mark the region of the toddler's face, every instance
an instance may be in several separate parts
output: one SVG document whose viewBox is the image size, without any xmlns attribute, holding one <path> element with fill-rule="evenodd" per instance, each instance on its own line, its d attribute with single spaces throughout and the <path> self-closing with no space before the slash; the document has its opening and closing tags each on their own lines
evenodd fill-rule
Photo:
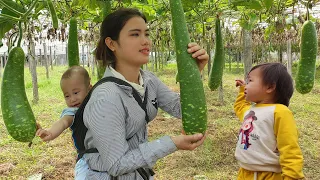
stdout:
<svg viewBox="0 0 320 180">
<path fill-rule="evenodd" d="M 252 102 L 258 103 L 262 102 L 265 98 L 265 92 L 266 88 L 263 82 L 261 70 L 258 68 L 253 70 L 248 74 L 248 76 L 246 81 L 245 92 L 246 100 Z"/>
</svg>

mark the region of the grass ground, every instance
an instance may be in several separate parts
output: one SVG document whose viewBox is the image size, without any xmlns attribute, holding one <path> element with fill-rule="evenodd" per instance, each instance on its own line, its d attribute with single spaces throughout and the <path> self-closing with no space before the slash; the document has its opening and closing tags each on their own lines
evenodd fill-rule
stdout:
<svg viewBox="0 0 320 180">
<path fill-rule="evenodd" d="M 194 151 L 178 151 L 158 161 L 154 169 L 156 173 L 156 180 L 189 180 L 193 179 L 197 176 L 203 176 L 213 180 L 218 179 L 227 180 L 235 179 L 238 170 L 238 166 L 234 156 L 235 144 L 237 140 L 237 135 L 240 125 L 233 111 L 233 103 L 237 94 L 237 90 L 235 87 L 234 79 L 243 77 L 242 70 L 238 71 L 234 66 L 231 72 L 226 68 L 223 80 L 224 97 L 223 102 L 219 102 L 218 91 L 210 91 L 207 87 L 207 75 L 204 75 L 204 83 L 208 109 L 208 135 L 204 144 Z M 2 115 L 0 113 L 0 179 L 25 179 L 35 174 L 42 174 L 43 179 L 72 179 L 76 153 L 71 140 L 71 132 L 68 130 L 55 140 L 48 143 L 44 143 L 37 137 L 33 140 L 33 144 L 29 149 L 28 144 L 18 142 L 14 140 L 8 135 L 2 119 Z M 310 93 L 303 95 L 295 92 L 290 104 L 290 108 L 293 112 L 299 129 L 300 137 L 300 143 L 305 160 L 304 171 L 307 180 L 316 180 L 320 179 L 320 169 L 318 168 L 320 163 L 320 137 L 319 133 L 320 129 L 320 72 L 318 72 L 314 89 Z M 61 112 L 65 105 L 59 85 L 60 76 L 67 67 L 55 67 L 50 72 L 50 79 L 46 79 L 45 69 L 39 66 L 38 71 L 39 95 L 40 99 L 38 104 L 32 104 L 32 108 L 38 122 L 44 127 L 49 127 L 54 121 L 58 119 Z M 163 135 L 178 135 L 181 131 L 181 121 L 168 115 L 164 112 L 160 111 L 156 119 L 149 124 L 149 136 L 151 141 Z M 169 65 L 160 72 L 155 72 L 161 80 L 173 90 L 177 92 L 179 88 L 175 81 L 175 65 Z M 28 70 L 26 67 L 26 91 L 30 101 L 32 100 L 32 89 L 31 78 Z"/>
</svg>

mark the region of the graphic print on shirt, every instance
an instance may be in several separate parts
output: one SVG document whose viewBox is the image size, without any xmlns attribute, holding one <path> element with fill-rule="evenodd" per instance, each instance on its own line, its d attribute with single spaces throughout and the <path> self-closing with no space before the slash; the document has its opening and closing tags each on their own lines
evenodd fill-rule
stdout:
<svg viewBox="0 0 320 180">
<path fill-rule="evenodd" d="M 247 150 L 250 146 L 251 144 L 249 142 L 250 133 L 252 132 L 254 128 L 253 125 L 253 121 L 257 120 L 257 118 L 254 111 L 250 111 L 244 118 L 244 120 L 239 133 L 239 146 L 243 149 Z"/>
</svg>

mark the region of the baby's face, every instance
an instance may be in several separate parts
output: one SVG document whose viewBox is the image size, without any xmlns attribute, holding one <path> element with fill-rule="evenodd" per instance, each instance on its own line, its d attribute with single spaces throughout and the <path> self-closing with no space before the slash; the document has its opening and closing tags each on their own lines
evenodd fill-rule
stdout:
<svg viewBox="0 0 320 180">
<path fill-rule="evenodd" d="M 61 81 L 61 88 L 63 92 L 66 103 L 68 107 L 79 107 L 83 101 L 90 89 L 90 87 L 87 87 L 84 82 L 84 77 L 80 75 L 75 74 L 70 77 L 71 78 L 63 79 Z"/>
</svg>

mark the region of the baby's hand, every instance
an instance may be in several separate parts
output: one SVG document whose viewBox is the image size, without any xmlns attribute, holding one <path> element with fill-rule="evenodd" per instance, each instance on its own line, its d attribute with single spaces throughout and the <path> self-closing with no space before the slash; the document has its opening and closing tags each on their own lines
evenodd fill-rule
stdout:
<svg viewBox="0 0 320 180">
<path fill-rule="evenodd" d="M 37 131 L 38 129 L 42 129 L 41 125 L 40 124 L 36 122 L 36 127 Z"/>
<path fill-rule="evenodd" d="M 240 86 L 244 86 L 245 84 L 246 83 L 242 80 L 238 79 L 234 80 L 236 81 L 236 87 Z"/>
<path fill-rule="evenodd" d="M 41 129 L 41 127 L 36 131 L 36 135 L 40 137 L 42 140 L 46 142 L 51 140 L 51 136 L 52 136 L 51 132 L 48 131 L 44 129 Z"/>
</svg>

